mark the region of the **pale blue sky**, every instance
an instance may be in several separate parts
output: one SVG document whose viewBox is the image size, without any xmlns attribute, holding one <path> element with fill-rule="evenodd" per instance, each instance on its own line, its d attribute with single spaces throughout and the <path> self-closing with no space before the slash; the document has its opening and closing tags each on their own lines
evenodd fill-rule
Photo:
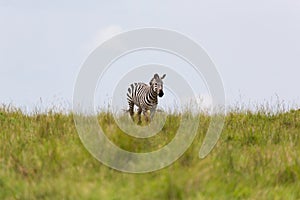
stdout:
<svg viewBox="0 0 300 200">
<path fill-rule="evenodd" d="M 278 96 L 287 102 L 294 102 L 300 105 L 299 85 L 300 63 L 300 2 L 296 0 L 279 0 L 225 1 L 221 0 L 203 1 L 89 1 L 82 3 L 78 1 L 24 1 L 0 0 L 0 103 L 11 103 L 15 105 L 32 107 L 38 104 L 41 98 L 44 104 L 71 104 L 74 84 L 78 73 L 82 64 L 92 50 L 98 46 L 102 41 L 119 32 L 144 27 L 157 27 L 175 30 L 187 35 L 196 41 L 205 49 L 216 65 L 224 82 L 226 97 L 229 104 L 233 103 L 241 97 L 245 101 L 262 102 Z"/>
</svg>

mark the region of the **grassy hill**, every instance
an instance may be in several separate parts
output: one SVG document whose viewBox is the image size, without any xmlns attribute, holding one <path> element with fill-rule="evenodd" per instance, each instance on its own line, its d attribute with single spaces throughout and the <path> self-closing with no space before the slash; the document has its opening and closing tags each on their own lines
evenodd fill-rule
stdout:
<svg viewBox="0 0 300 200">
<path fill-rule="evenodd" d="M 72 114 L 53 113 L 26 115 L 17 109 L 2 107 L 0 111 L 0 199 L 162 199 L 300 199 L 300 111 L 293 110 L 274 114 L 263 111 L 252 112 L 248 111 L 233 111 L 227 114 L 224 128 L 221 137 L 213 151 L 204 159 L 198 159 L 198 152 L 210 121 L 210 117 L 201 113 L 198 134 L 192 145 L 184 155 L 172 165 L 159 171 L 143 174 L 131 174 L 118 172 L 105 166 L 92 157 L 83 146 L 76 132 Z M 143 152 L 155 149 L 167 143 L 176 133 L 180 119 L 178 115 L 169 115 L 162 133 L 167 133 L 148 139 L 134 139 L 122 133 L 115 123 L 111 113 L 99 113 L 99 123 L 104 127 L 110 139 L 121 147 L 130 151 Z"/>
</svg>

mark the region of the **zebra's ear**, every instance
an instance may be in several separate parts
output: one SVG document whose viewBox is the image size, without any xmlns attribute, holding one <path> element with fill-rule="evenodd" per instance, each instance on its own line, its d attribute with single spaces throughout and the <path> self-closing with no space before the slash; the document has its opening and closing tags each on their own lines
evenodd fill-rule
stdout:
<svg viewBox="0 0 300 200">
<path fill-rule="evenodd" d="M 166 76 L 166 74 L 165 74 L 159 79 L 164 79 Z"/>
<path fill-rule="evenodd" d="M 154 78 L 157 79 L 159 78 L 159 75 L 158 74 L 154 74 Z"/>
<path fill-rule="evenodd" d="M 151 86 L 154 79 L 153 77 L 149 83 L 150 87 Z"/>
</svg>

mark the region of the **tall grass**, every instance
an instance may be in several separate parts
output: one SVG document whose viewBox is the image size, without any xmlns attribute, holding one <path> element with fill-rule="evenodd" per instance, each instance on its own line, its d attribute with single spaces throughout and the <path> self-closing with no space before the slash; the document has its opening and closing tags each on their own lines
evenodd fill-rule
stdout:
<svg viewBox="0 0 300 200">
<path fill-rule="evenodd" d="M 204 159 L 198 159 L 198 152 L 210 122 L 210 115 L 200 114 L 198 133 L 192 145 L 182 157 L 172 165 L 159 171 L 143 174 L 129 174 L 116 171 L 105 166 L 92 157 L 83 146 L 77 134 L 72 115 L 71 113 L 58 113 L 52 112 L 25 114 L 19 109 L 2 106 L 0 110 L 0 199 L 300 199 L 300 110 L 294 110 L 273 113 L 261 108 L 256 111 L 238 110 L 233 109 L 226 114 L 225 125 L 221 137 L 213 151 Z M 125 134 L 118 128 L 110 112 L 101 112 L 98 117 L 99 123 L 112 141 L 122 148 L 135 152 L 146 152 L 158 149 L 169 142 L 175 136 L 180 120 L 180 115 L 168 115 L 165 126 L 159 134 L 149 139 L 136 139 Z"/>
</svg>

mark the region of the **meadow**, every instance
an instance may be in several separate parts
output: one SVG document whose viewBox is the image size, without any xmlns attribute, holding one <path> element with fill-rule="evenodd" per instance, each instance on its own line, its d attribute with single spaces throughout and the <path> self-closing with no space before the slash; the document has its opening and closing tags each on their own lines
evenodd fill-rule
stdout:
<svg viewBox="0 0 300 200">
<path fill-rule="evenodd" d="M 202 113 L 200 117 L 198 133 L 192 145 L 173 165 L 157 171 L 143 174 L 134 174 L 124 173 L 111 169 L 97 161 L 84 147 L 80 140 L 75 127 L 72 114 L 50 111 L 43 113 L 24 114 L 21 110 L 13 107 L 1 106 L 0 111 L 0 199 L 128 199 L 175 199 L 197 200 L 206 199 L 300 199 L 300 110 L 287 110 L 279 112 L 270 112 L 265 109 L 259 109 L 255 111 L 233 109 L 226 114 L 224 127 L 221 137 L 212 152 L 204 159 L 199 159 L 198 153 L 210 121 L 209 115 Z M 98 116 L 99 122 L 104 129 L 110 139 L 124 149 L 137 152 L 148 152 L 168 143 L 176 133 L 181 116 L 174 114 L 168 115 L 165 126 L 159 135 L 149 139 L 134 139 L 122 133 L 115 123 L 112 114 L 108 112 L 101 112 Z"/>
</svg>

